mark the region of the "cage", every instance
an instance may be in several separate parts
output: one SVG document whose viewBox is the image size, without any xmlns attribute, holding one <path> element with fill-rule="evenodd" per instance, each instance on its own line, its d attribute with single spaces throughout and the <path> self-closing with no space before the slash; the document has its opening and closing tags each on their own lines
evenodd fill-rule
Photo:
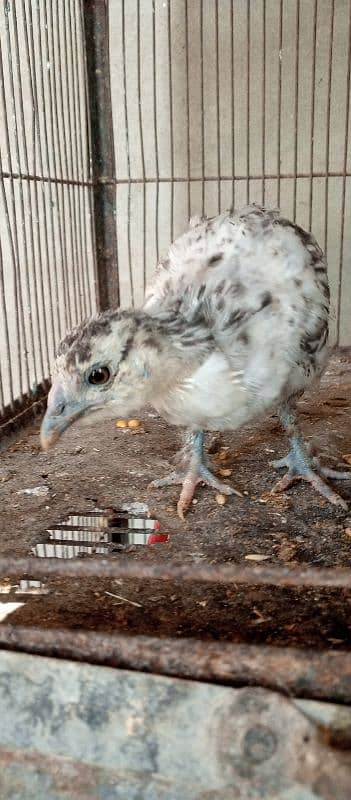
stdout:
<svg viewBox="0 0 351 800">
<path fill-rule="evenodd" d="M 285 447 L 275 417 L 209 444 L 213 456 L 246 494 L 220 507 L 207 491 L 198 494 L 185 528 L 175 516 L 174 492 L 148 490 L 148 481 L 160 473 L 177 448 L 177 434 L 148 409 L 136 429 L 98 423 L 90 429 L 73 428 L 50 456 L 39 451 L 38 420 L 45 404 L 54 354 L 63 334 L 93 312 L 116 306 L 139 306 L 155 266 L 192 215 L 210 215 L 254 202 L 277 208 L 315 235 L 327 254 L 332 303 L 330 340 L 336 347 L 321 385 L 299 403 L 304 433 L 337 460 L 351 464 L 349 417 L 351 376 L 350 135 L 351 1 L 347 0 L 41 0 L 4 0 L 0 7 L 0 401 L 2 524 L 1 546 L 0 705 L 4 722 L 0 733 L 1 797 L 20 797 L 78 797 L 198 799 L 248 797 L 342 799 L 349 797 L 351 670 L 350 645 L 350 515 L 330 508 L 303 486 L 275 499 L 269 493 L 273 479 L 267 462 Z"/>
</svg>

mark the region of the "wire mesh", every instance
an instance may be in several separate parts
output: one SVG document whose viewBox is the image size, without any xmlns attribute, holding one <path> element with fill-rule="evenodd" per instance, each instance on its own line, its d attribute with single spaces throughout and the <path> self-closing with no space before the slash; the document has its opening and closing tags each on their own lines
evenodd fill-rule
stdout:
<svg viewBox="0 0 351 800">
<path fill-rule="evenodd" d="M 57 345 L 63 334 L 96 308 L 93 222 L 90 211 L 92 186 L 88 131 L 85 64 L 85 48 L 82 3 L 77 0 L 37 0 L 6 0 L 0 4 L 0 349 L 0 418 L 14 412 L 16 402 L 29 398 L 48 377 Z"/>
<path fill-rule="evenodd" d="M 314 233 L 328 254 L 332 302 L 331 337 L 342 345 L 351 344 L 350 181 L 350 0 L 339 0 L 155 0 L 110 0 L 110 30 L 111 72 L 116 161 L 117 219 L 121 304 L 141 303 L 145 284 L 172 238 L 184 229 L 190 214 L 209 214 L 254 201 L 280 207 L 285 214 Z"/>
<path fill-rule="evenodd" d="M 101 75 L 101 82 L 111 79 L 116 167 L 116 218 L 121 305 L 141 304 L 147 281 L 171 240 L 183 230 L 191 214 L 215 214 L 224 209 L 254 201 L 280 207 L 285 214 L 312 231 L 327 251 L 332 298 L 331 335 L 340 344 L 351 344 L 351 303 L 350 224 L 351 189 L 350 118 L 351 0 L 138 0 L 109 0 L 111 75 Z M 63 333 L 96 308 L 96 275 L 92 194 L 96 179 L 91 166 L 84 27 L 85 4 L 80 0 L 37 0 L 1 0 L 0 13 L 0 415 L 14 412 L 16 402 L 26 397 L 48 377 L 56 346 Z"/>
</svg>

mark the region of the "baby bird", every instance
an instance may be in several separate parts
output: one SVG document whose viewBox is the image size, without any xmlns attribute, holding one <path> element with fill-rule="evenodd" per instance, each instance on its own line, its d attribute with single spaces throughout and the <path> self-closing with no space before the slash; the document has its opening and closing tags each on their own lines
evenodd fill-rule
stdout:
<svg viewBox="0 0 351 800">
<path fill-rule="evenodd" d="M 211 472 L 204 453 L 204 432 L 233 430 L 276 409 L 290 438 L 291 449 L 287 457 L 273 464 L 276 468 L 287 467 L 287 472 L 276 488 L 283 491 L 298 479 L 306 480 L 322 495 L 336 505 L 347 508 L 343 499 L 324 481 L 323 477 L 339 479 L 349 478 L 351 473 L 326 469 L 310 457 L 296 425 L 294 403 L 312 381 L 322 373 L 327 357 L 329 293 L 325 258 L 315 239 L 301 228 L 274 212 L 254 205 L 235 213 L 227 213 L 208 219 L 191 220 L 190 228 L 171 245 L 167 258 L 159 265 L 141 310 L 111 310 L 81 324 L 61 342 L 54 368 L 47 409 L 41 431 L 42 447 L 47 450 L 70 424 L 82 416 L 127 417 L 149 404 L 171 424 L 187 428 L 190 448 L 184 472 L 176 472 L 152 485 L 182 484 L 177 513 L 183 517 L 193 498 L 196 485 L 201 481 L 226 494 L 240 493 L 217 479 Z"/>
</svg>

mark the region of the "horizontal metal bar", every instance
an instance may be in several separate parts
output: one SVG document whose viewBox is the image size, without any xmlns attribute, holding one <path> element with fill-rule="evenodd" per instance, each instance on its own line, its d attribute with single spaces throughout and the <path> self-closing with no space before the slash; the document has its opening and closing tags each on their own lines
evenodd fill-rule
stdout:
<svg viewBox="0 0 351 800">
<path fill-rule="evenodd" d="M 279 177 L 276 173 L 264 174 L 260 173 L 247 175 L 218 175 L 220 176 L 211 175 L 202 177 L 190 176 L 181 176 L 133 178 L 116 178 L 116 185 L 130 184 L 170 183 L 177 182 L 187 183 L 188 181 L 192 183 L 213 182 L 218 183 L 218 181 L 252 181 L 256 180 L 260 181 L 265 180 L 300 179 L 326 178 L 335 177 L 344 178 L 344 173 L 336 171 L 329 171 L 327 172 L 314 172 L 311 177 L 310 173 L 301 172 L 296 174 L 292 173 L 281 173 Z M 351 177 L 351 172 L 347 172 L 345 177 Z"/>
<path fill-rule="evenodd" d="M 332 651 L 316 652 L 308 649 L 282 648 L 183 638 L 178 639 L 141 636 L 114 635 L 77 630 L 54 629 L 48 630 L 22 626 L 0 625 L 0 648 L 15 650 L 38 655 L 82 661 L 103 665 L 201 681 L 207 681 L 236 686 L 257 686 L 280 691 L 292 696 L 351 703 L 351 653 L 343 651 Z"/>
<path fill-rule="evenodd" d="M 89 187 L 93 186 L 93 182 L 88 180 L 76 180 L 72 179 L 55 177 L 44 175 L 43 176 L 23 173 L 8 172 L 0 171 L 0 178 L 26 181 L 47 183 L 74 186 L 82 186 Z"/>
<path fill-rule="evenodd" d="M 0 172 L 0 178 L 18 179 L 28 181 L 49 183 L 72 186 L 78 186 L 93 187 L 97 185 L 113 186 L 117 185 L 167 183 L 185 183 L 189 182 L 194 183 L 206 182 L 231 181 L 277 180 L 288 179 L 308 179 L 321 178 L 323 179 L 333 177 L 338 178 L 351 177 L 351 172 L 330 171 L 326 172 L 316 172 L 312 174 L 303 172 L 295 174 L 291 173 L 282 173 L 278 176 L 273 173 L 268 174 L 234 175 L 206 176 L 202 177 L 190 176 L 156 177 L 118 178 L 114 180 L 103 176 L 97 177 L 93 180 L 77 180 L 65 178 L 53 177 L 11 172 Z"/>
<path fill-rule="evenodd" d="M 236 583 L 253 586 L 266 585 L 289 587 L 351 588 L 351 569 L 341 568 L 323 568 L 301 567 L 291 568 L 263 565 L 253 567 L 242 564 L 223 564 L 210 566 L 195 564 L 181 564 L 173 562 L 149 564 L 129 558 L 112 558 L 108 560 L 97 557 L 92 558 L 63 560 L 50 558 L 8 558 L 0 558 L 0 574 L 10 577 L 28 575 L 33 577 L 98 578 L 121 578 L 130 579 L 229 584 Z"/>
</svg>

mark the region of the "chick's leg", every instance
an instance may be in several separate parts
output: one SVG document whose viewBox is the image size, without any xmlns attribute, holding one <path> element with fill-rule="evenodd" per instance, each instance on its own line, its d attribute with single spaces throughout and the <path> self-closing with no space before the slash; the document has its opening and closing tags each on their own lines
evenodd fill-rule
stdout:
<svg viewBox="0 0 351 800">
<path fill-rule="evenodd" d="M 210 471 L 204 451 L 204 432 L 197 432 L 188 434 L 188 440 L 183 452 L 183 458 L 186 462 L 186 466 L 179 471 L 175 471 L 163 479 L 152 481 L 151 486 L 159 488 L 170 485 L 181 484 L 182 488 L 177 507 L 178 514 L 182 520 L 193 499 L 196 487 L 200 483 L 204 483 L 217 491 L 227 495 L 234 494 L 241 496 L 241 493 L 224 483 L 218 480 Z"/>
<path fill-rule="evenodd" d="M 292 407 L 288 403 L 280 412 L 281 423 L 289 436 L 290 444 L 290 450 L 287 456 L 271 463 L 277 469 L 287 467 L 288 471 L 273 489 L 273 493 L 284 491 L 297 481 L 304 480 L 310 483 L 315 490 L 333 504 L 348 509 L 346 502 L 323 480 L 324 477 L 339 480 L 351 479 L 351 471 L 339 471 L 321 466 L 317 458 L 311 457 L 296 424 L 296 416 Z"/>
</svg>

